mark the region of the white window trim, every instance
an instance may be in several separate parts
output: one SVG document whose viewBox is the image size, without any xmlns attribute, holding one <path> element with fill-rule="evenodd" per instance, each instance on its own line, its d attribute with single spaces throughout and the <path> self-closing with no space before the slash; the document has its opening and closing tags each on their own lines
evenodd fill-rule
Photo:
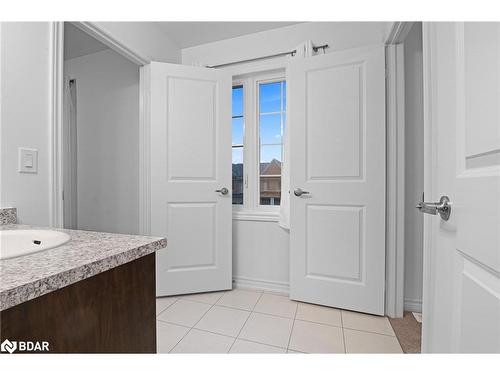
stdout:
<svg viewBox="0 0 500 375">
<path fill-rule="evenodd" d="M 259 147 L 259 134 L 258 117 L 259 113 L 258 102 L 258 84 L 286 80 L 285 69 L 277 71 L 252 74 L 252 75 L 236 77 L 233 81 L 233 86 L 243 86 L 243 98 L 244 102 L 243 115 L 244 136 L 243 143 L 244 186 L 243 195 L 243 205 L 233 205 L 233 219 L 238 220 L 273 221 L 278 221 L 279 213 L 279 206 L 272 206 L 260 205 L 259 176 L 260 172 L 258 167 L 260 162 Z"/>
</svg>

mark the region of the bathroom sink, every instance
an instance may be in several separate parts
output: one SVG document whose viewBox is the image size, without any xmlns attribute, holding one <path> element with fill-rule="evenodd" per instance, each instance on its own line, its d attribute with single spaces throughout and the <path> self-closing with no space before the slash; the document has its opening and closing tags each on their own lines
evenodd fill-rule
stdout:
<svg viewBox="0 0 500 375">
<path fill-rule="evenodd" d="M 0 260 L 23 256 L 60 246 L 69 241 L 71 237 L 67 234 L 59 231 L 49 230 L 30 230 L 6 230 L 0 231 Z"/>
</svg>

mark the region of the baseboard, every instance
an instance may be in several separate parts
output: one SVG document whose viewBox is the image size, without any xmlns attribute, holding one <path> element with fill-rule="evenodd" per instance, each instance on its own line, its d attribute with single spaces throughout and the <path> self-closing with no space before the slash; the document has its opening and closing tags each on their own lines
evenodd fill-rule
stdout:
<svg viewBox="0 0 500 375">
<path fill-rule="evenodd" d="M 233 286 L 239 288 L 252 289 L 264 291 L 274 292 L 288 294 L 289 292 L 289 284 L 285 282 L 282 282 L 266 280 L 235 276 L 233 279 Z"/>
<path fill-rule="evenodd" d="M 420 300 L 405 299 L 404 304 L 404 310 L 406 311 L 422 313 L 422 301 Z"/>
</svg>

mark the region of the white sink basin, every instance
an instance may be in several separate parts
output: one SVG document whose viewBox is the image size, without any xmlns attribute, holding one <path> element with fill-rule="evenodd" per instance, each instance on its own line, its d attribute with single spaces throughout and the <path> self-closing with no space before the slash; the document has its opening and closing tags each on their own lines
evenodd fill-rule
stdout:
<svg viewBox="0 0 500 375">
<path fill-rule="evenodd" d="M 60 246 L 69 241 L 71 237 L 67 234 L 62 232 L 50 230 L 4 230 L 0 232 L 0 260 L 23 256 Z"/>
</svg>

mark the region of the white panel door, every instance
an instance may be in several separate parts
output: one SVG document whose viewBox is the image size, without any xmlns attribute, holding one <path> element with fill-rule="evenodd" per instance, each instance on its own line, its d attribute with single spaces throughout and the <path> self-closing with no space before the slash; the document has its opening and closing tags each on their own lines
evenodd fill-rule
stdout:
<svg viewBox="0 0 500 375">
<path fill-rule="evenodd" d="M 156 264 L 157 295 L 162 296 L 230 289 L 232 281 L 232 252 L 231 152 L 231 76 L 219 70 L 154 62 L 149 65 L 150 102 L 151 170 L 151 235 L 167 236 L 168 246 L 157 253 Z M 226 194 L 215 191 L 224 188 L 229 189 Z"/>
<path fill-rule="evenodd" d="M 427 352 L 500 352 L 500 23 L 431 23 L 424 26 L 426 113 L 426 200 L 436 201 L 443 195 L 448 195 L 452 202 L 450 219 L 446 221 L 439 216 L 425 215 L 424 278 L 423 321 L 423 350 Z"/>
<path fill-rule="evenodd" d="M 369 48 L 348 50 L 292 61 L 288 69 L 289 116 L 291 148 L 290 164 L 291 168 L 291 226 L 290 230 L 291 254 L 290 297 L 295 300 L 384 315 L 385 239 L 385 60 L 383 45 Z M 297 188 L 309 192 L 297 197 L 294 192 Z"/>
</svg>

